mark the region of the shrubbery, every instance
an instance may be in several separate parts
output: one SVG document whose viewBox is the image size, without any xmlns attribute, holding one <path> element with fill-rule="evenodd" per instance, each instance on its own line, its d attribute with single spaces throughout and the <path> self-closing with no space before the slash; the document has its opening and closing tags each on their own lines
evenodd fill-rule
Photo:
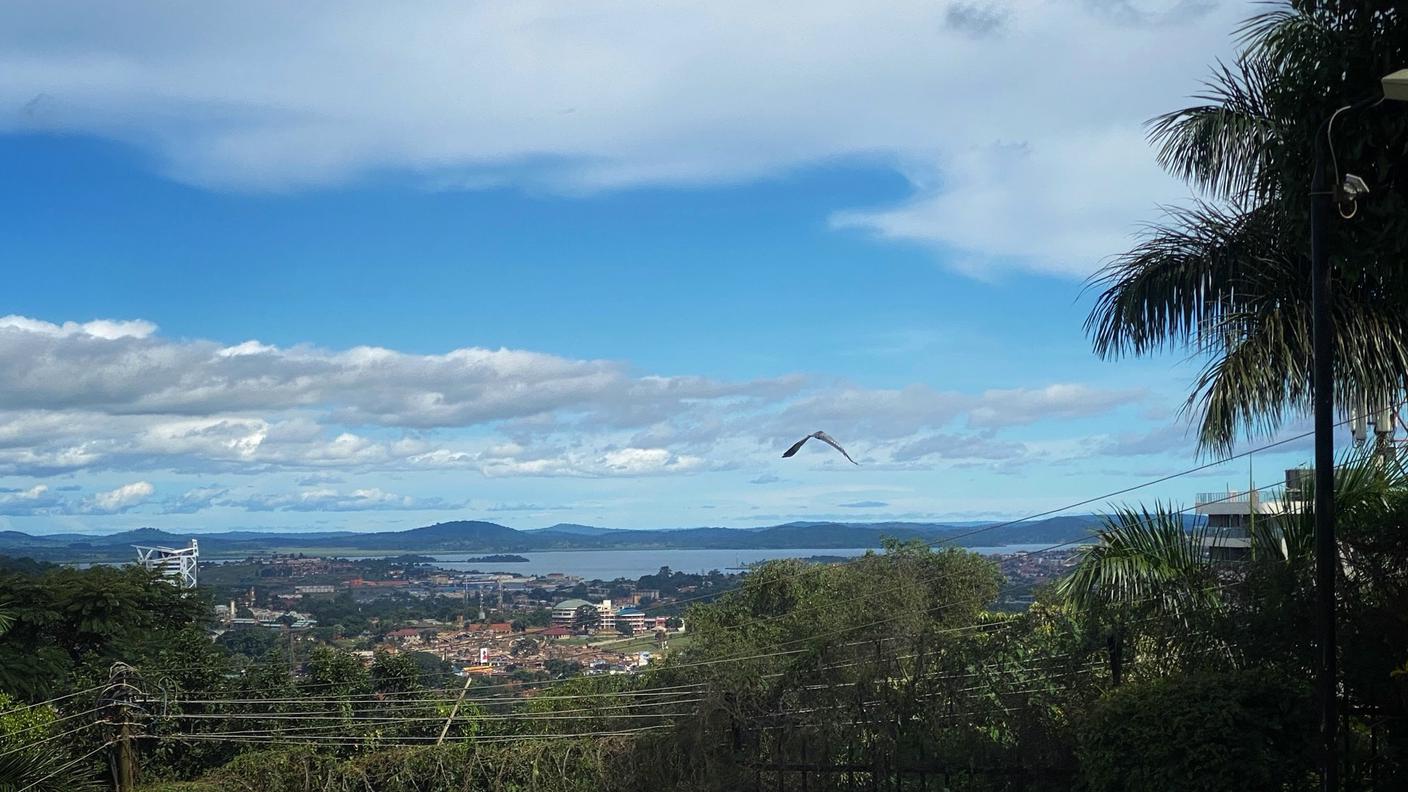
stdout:
<svg viewBox="0 0 1408 792">
<path fill-rule="evenodd" d="M 1249 790 L 1288 792 L 1315 788 L 1315 749 L 1317 729 L 1310 689 L 1255 670 L 1167 677 L 1127 684 L 1106 695 L 1094 706 L 1078 728 L 1078 752 L 1082 777 L 1089 792 L 1127 792 L 1131 790 L 1156 790 L 1160 792 L 1245 792 Z"/>
</svg>

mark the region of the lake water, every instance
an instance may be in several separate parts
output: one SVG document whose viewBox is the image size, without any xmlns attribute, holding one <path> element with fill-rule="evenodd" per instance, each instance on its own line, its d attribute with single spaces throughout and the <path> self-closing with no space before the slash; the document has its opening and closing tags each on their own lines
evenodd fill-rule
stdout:
<svg viewBox="0 0 1408 792">
<path fill-rule="evenodd" d="M 782 558 L 804 558 L 814 556 L 831 556 L 852 557 L 864 554 L 867 548 L 821 549 L 758 549 L 736 550 L 696 549 L 571 551 L 524 552 L 515 554 L 530 559 L 525 563 L 464 563 L 465 557 L 475 557 L 473 553 L 435 554 L 436 565 L 447 569 L 514 572 L 527 575 L 538 575 L 557 572 L 589 579 L 637 578 L 643 575 L 656 573 L 663 565 L 676 571 L 698 573 L 744 566 L 751 563 Z M 966 549 L 985 555 L 1032 551 L 1042 549 L 1046 545 L 1011 545 L 999 547 L 975 547 Z"/>
</svg>

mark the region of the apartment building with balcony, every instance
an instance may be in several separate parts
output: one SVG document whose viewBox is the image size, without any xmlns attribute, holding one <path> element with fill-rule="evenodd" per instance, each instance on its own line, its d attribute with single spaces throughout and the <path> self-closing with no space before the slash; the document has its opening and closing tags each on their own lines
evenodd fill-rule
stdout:
<svg viewBox="0 0 1408 792">
<path fill-rule="evenodd" d="M 1206 530 L 1203 542 L 1210 559 L 1215 561 L 1232 562 L 1243 560 L 1251 554 L 1252 528 L 1257 519 L 1269 519 L 1299 509 L 1308 495 L 1311 471 L 1303 468 L 1286 469 L 1284 485 L 1271 489 L 1250 489 L 1241 491 L 1230 488 L 1224 491 L 1198 493 L 1195 503 L 1196 513 L 1205 520 Z"/>
</svg>

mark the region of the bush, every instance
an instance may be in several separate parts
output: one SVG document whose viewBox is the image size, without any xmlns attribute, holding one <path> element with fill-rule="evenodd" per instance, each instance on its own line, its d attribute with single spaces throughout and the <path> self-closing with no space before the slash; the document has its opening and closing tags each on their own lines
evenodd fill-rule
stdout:
<svg viewBox="0 0 1408 792">
<path fill-rule="evenodd" d="M 632 742 L 621 737 L 574 740 L 535 740 L 528 735 L 517 741 L 480 744 L 461 742 L 438 747 L 389 748 L 342 758 L 306 749 L 271 750 L 245 754 L 192 786 L 155 787 L 160 792 L 194 792 L 205 789 L 236 792 L 463 792 L 490 789 L 512 792 L 601 792 L 624 788 L 615 782 L 620 776 Z"/>
<path fill-rule="evenodd" d="M 1307 686 L 1259 672 L 1234 672 L 1185 676 L 1127 684 L 1102 698 L 1079 726 L 1077 750 L 1082 778 L 1090 792 L 1130 792 L 1138 789 L 1165 792 L 1242 792 L 1246 790 L 1279 790 L 1283 792 L 1313 788 L 1317 724 L 1311 707 L 1313 699 Z"/>
</svg>

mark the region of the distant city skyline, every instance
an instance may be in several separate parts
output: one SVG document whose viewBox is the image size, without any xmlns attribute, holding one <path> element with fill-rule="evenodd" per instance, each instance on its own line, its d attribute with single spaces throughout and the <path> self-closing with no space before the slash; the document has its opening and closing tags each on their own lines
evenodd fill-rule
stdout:
<svg viewBox="0 0 1408 792">
<path fill-rule="evenodd" d="M 0 258 L 9 264 L 0 339 L 0 528 L 28 531 L 396 530 L 461 518 L 527 528 L 570 522 L 625 528 L 764 525 L 800 519 L 950 521 L 1017 517 L 1177 471 L 1199 462 L 1182 404 L 1200 362 L 1175 356 L 1115 363 L 1094 358 L 1081 326 L 1093 298 L 1084 281 L 1164 205 L 1190 197 L 1157 169 L 1143 121 L 1183 103 L 1254 3 L 902 3 L 887 10 L 808 4 L 713 17 L 705 5 L 578 10 L 568 33 L 552 5 L 395 7 L 355 2 L 339 13 L 272 4 L 237 17 L 144 3 L 55 25 L 42 7 L 0 9 L 0 173 Z M 1310 454 L 1300 443 L 1139 493 L 1190 505 L 1197 490 L 1271 483 Z M 822 445 L 781 460 L 786 446 L 815 429 L 833 434 L 861 464 L 856 468 Z M 368 47 L 320 49 L 329 28 Z"/>
</svg>

